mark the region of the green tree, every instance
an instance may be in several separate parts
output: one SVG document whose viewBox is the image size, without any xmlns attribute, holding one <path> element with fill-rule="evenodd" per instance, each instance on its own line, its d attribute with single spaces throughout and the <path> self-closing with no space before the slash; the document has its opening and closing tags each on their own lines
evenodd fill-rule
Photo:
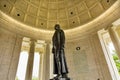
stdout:
<svg viewBox="0 0 120 80">
<path fill-rule="evenodd" d="M 116 52 L 117 51 L 112 51 L 114 52 L 113 57 L 114 60 L 119 73 L 120 75 L 120 61 L 118 56 Z"/>
<path fill-rule="evenodd" d="M 17 76 L 15 80 L 19 80 L 19 78 Z"/>
</svg>

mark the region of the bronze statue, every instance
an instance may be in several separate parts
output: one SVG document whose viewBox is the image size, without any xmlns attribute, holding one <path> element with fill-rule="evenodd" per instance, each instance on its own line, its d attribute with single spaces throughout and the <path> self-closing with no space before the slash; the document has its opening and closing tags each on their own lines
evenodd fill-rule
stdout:
<svg viewBox="0 0 120 80">
<path fill-rule="evenodd" d="M 54 74 L 56 74 L 58 75 L 51 80 L 70 80 L 67 75 L 68 74 L 68 70 L 66 62 L 64 50 L 65 40 L 65 35 L 63 30 L 59 28 L 61 27 L 59 26 L 61 25 L 57 24 L 55 26 L 55 32 L 52 38 L 53 45 L 52 52 L 54 56 Z"/>
</svg>

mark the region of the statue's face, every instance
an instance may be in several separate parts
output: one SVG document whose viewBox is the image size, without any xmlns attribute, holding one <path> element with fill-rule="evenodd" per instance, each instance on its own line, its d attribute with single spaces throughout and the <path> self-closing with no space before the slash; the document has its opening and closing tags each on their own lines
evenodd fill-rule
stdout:
<svg viewBox="0 0 120 80">
<path fill-rule="evenodd" d="M 57 23 L 55 26 L 55 30 L 59 30 L 60 28 L 60 27 Z"/>
</svg>

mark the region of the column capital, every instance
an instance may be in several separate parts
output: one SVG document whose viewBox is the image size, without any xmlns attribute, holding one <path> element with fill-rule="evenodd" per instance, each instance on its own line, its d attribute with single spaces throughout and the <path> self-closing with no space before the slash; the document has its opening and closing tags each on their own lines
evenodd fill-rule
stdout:
<svg viewBox="0 0 120 80">
<path fill-rule="evenodd" d="M 111 24 L 112 25 L 108 25 L 105 29 L 105 30 L 109 30 L 110 29 L 114 26 Z"/>
<path fill-rule="evenodd" d="M 35 43 L 38 41 L 34 39 L 30 39 L 30 46 L 34 46 L 33 45 L 35 46 Z"/>
<path fill-rule="evenodd" d="M 21 35 L 17 35 L 17 37 L 19 37 L 21 39 L 25 38 Z"/>
<path fill-rule="evenodd" d="M 51 41 L 45 41 L 45 44 L 51 44 Z"/>
<path fill-rule="evenodd" d="M 31 42 L 37 42 L 37 40 L 35 39 L 30 39 Z"/>
</svg>

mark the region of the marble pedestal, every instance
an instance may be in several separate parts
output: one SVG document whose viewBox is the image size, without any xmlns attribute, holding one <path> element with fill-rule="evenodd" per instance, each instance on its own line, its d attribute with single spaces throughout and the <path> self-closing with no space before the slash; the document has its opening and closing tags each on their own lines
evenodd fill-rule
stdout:
<svg viewBox="0 0 120 80">
<path fill-rule="evenodd" d="M 70 78 L 55 78 L 57 79 L 54 78 L 49 80 L 70 80 Z"/>
</svg>

